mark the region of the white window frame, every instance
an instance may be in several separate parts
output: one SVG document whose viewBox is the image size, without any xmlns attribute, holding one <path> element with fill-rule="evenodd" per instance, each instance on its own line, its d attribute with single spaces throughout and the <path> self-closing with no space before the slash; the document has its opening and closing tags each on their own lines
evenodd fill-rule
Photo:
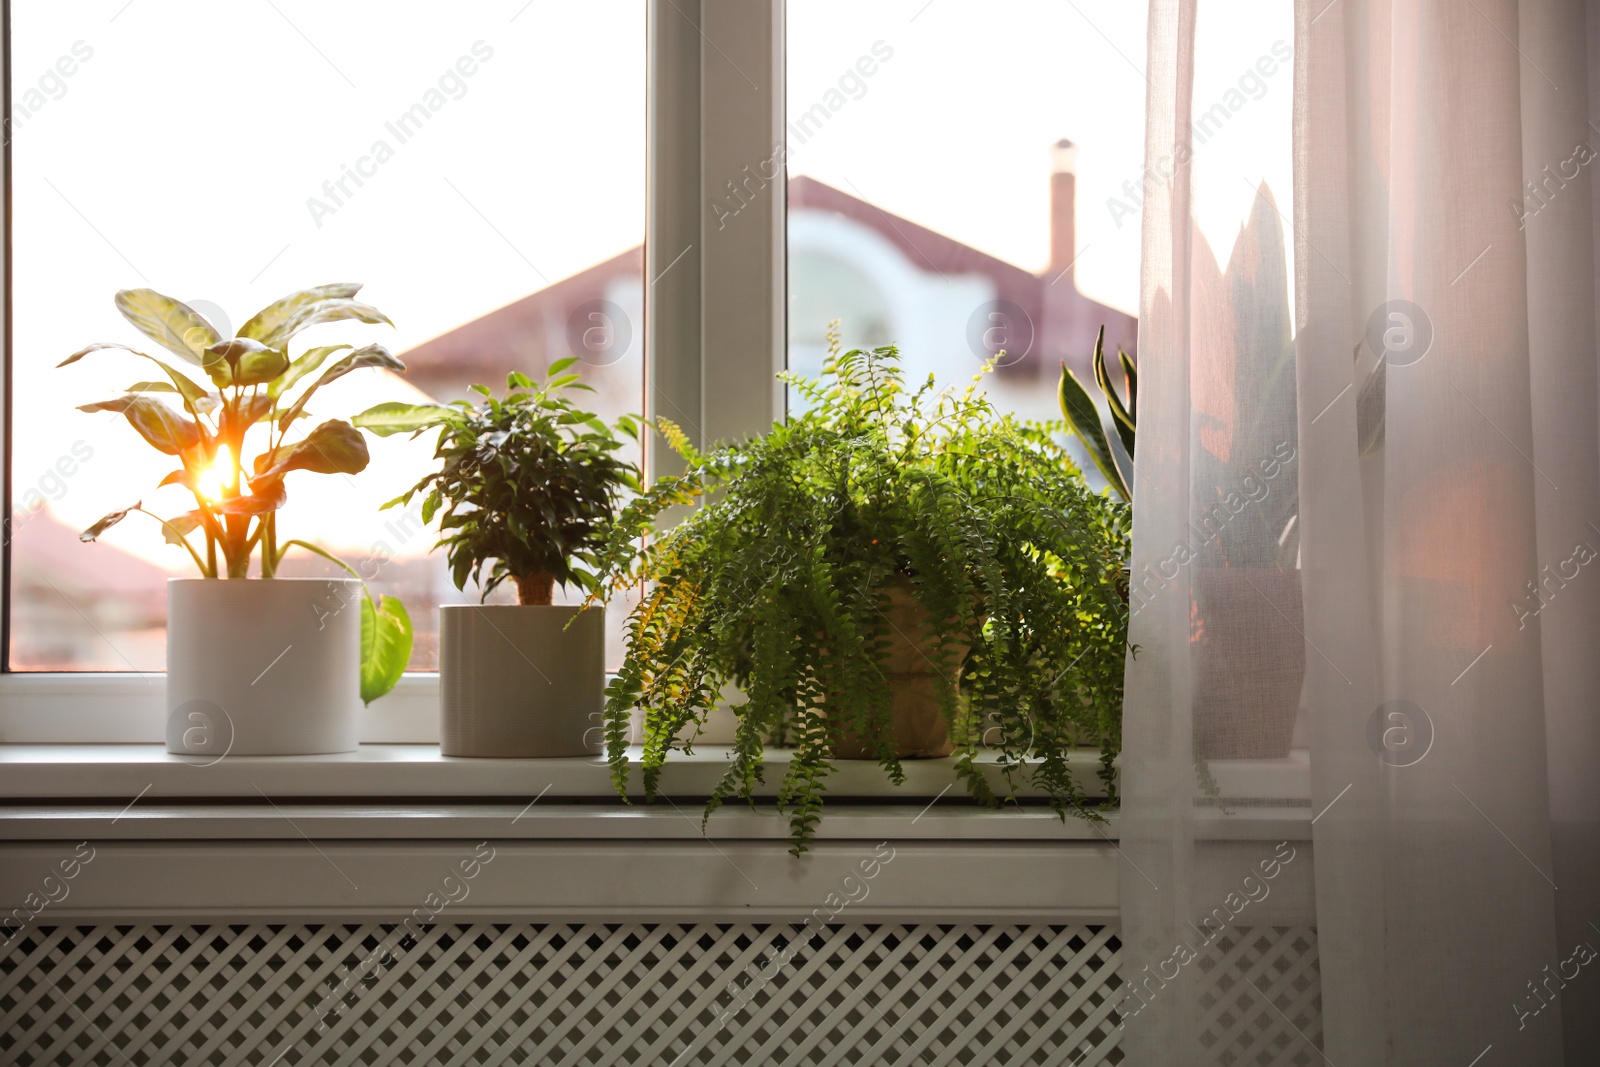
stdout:
<svg viewBox="0 0 1600 1067">
<path fill-rule="evenodd" d="M 645 361 L 647 414 L 676 421 L 698 445 L 760 433 L 784 413 L 784 393 L 775 376 L 786 357 L 786 171 L 784 156 L 785 0 L 647 0 L 647 217 L 645 241 Z M 15 672 L 0 670 L 0 743 L 151 743 L 165 740 L 165 674 Z M 10 583 L 9 568 L 12 487 L 10 419 L 12 336 L 11 143 L 8 135 L 0 146 L 0 250 L 0 356 L 0 440 L 4 440 L 0 495 L 7 550 L 0 561 L 0 585 L 7 630 L 2 668 L 9 668 Z M 363 714 L 363 743 L 429 743 L 438 741 L 438 675 L 406 674 L 394 692 Z M 0 0 L 0 114 L 11 115 L 11 10 L 9 0 Z M 647 447 L 646 466 L 652 475 L 670 470 L 672 456 Z M 732 216 L 716 207 L 740 188 L 741 210 Z"/>
</svg>

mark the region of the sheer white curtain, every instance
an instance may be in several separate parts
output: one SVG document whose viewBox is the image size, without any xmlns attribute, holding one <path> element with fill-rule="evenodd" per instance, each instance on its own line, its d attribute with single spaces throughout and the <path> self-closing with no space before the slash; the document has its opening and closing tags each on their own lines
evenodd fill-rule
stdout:
<svg viewBox="0 0 1600 1067">
<path fill-rule="evenodd" d="M 1126 1054 L 1136 1067 L 1238 1062 L 1478 1067 L 1600 1064 L 1600 397 L 1596 374 L 1595 165 L 1600 162 L 1600 5 L 1564 0 L 1298 0 L 1293 17 L 1293 193 L 1263 183 L 1230 252 L 1207 242 L 1205 195 L 1238 161 L 1199 142 L 1227 118 L 1196 86 L 1208 21 L 1231 17 L 1222 0 L 1151 0 L 1147 157 L 1177 162 L 1145 199 L 1139 440 L 1122 824 Z M 1273 273 L 1277 239 L 1290 249 L 1292 286 Z"/>
</svg>

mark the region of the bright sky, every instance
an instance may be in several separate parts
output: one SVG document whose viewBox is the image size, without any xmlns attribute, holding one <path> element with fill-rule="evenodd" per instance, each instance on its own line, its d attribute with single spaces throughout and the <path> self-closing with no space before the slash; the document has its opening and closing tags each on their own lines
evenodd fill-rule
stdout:
<svg viewBox="0 0 1600 1067">
<path fill-rule="evenodd" d="M 111 306 L 116 289 L 146 285 L 179 298 L 220 304 L 235 327 L 270 300 L 306 285 L 363 280 L 363 297 L 389 314 L 397 328 L 328 326 L 302 334 L 302 344 L 381 340 L 397 352 L 639 243 L 644 226 L 644 18 L 638 0 L 479 3 L 145 0 L 86 0 L 72 4 L 19 3 L 13 7 L 17 99 L 46 79 L 36 112 L 22 118 L 15 140 L 16 296 L 16 483 L 19 496 L 81 437 L 96 451 L 53 508 L 67 522 L 85 524 L 140 497 L 183 508 L 182 490 L 148 490 L 173 464 L 141 443 L 119 418 L 75 412 L 74 405 L 111 396 L 156 368 L 106 352 L 65 370 L 51 369 L 64 355 L 93 340 L 142 341 Z M 381 533 L 376 507 L 422 474 L 430 448 L 393 440 L 373 443 L 374 465 L 356 479 L 291 474 L 283 525 L 329 543 L 363 548 Z M 403 384 L 370 371 L 352 375 L 310 406 L 319 418 L 346 417 L 379 400 L 411 395 Z M 348 178 L 334 212 L 314 220 L 307 198 L 334 203 L 321 187 L 361 163 L 380 139 L 394 151 L 358 189 Z M 135 516 L 107 538 L 173 568 L 180 564 L 150 523 Z M 405 144 L 386 127 L 434 90 L 444 104 Z M 93 54 L 62 79 L 55 65 L 79 43 Z"/>
<path fill-rule="evenodd" d="M 639 243 L 644 229 L 644 6 L 641 0 L 499 0 L 457 5 L 309 0 L 81 0 L 72 4 L 15 3 L 15 484 L 19 497 L 81 438 L 96 451 L 52 506 L 63 521 L 84 524 L 140 497 L 179 511 L 181 490 L 148 491 L 173 464 L 145 447 L 119 418 L 73 411 L 150 375 L 134 359 L 106 353 L 59 371 L 58 360 L 92 340 L 140 341 L 110 304 L 117 288 L 143 286 L 220 307 L 235 328 L 263 304 L 298 287 L 338 280 L 367 282 L 363 296 L 393 317 L 397 329 L 332 326 L 304 335 L 307 343 L 381 340 L 397 352 Z M 1143 160 L 1145 5 L 1118 0 L 789 0 L 790 109 L 818 100 L 879 41 L 893 52 L 821 133 L 793 153 L 791 166 L 1034 271 L 1047 260 L 1049 146 L 1064 135 L 1079 144 L 1077 279 L 1092 297 L 1137 312 L 1140 217 L 1114 219 L 1106 201 L 1139 184 Z M 1224 258 L 1263 175 L 1288 213 L 1291 71 L 1284 66 L 1203 150 L 1215 164 L 1199 180 L 1202 228 Z M 374 466 L 357 479 L 293 475 L 283 522 L 298 534 L 359 548 L 381 535 L 376 505 L 420 476 L 429 449 L 392 441 L 373 444 Z M 1288 6 L 1276 0 L 1202 4 L 1196 104 L 1218 102 L 1278 39 L 1293 42 Z M 318 418 L 345 417 L 379 400 L 412 395 L 402 382 L 363 371 L 311 405 Z M 119 545 L 171 567 L 179 564 L 154 530 L 127 524 L 110 535 Z M 443 105 L 404 142 L 387 126 L 433 91 Z M 361 184 L 327 193 L 349 167 L 367 170 Z"/>
<path fill-rule="evenodd" d="M 1064 136 L 1077 144 L 1077 277 L 1079 288 L 1094 298 L 1137 315 L 1141 218 L 1123 185 L 1139 190 L 1143 167 L 1147 4 L 1113 0 L 790 0 L 788 7 L 789 114 L 796 116 L 823 97 L 880 40 L 893 53 L 815 136 L 791 151 L 791 173 L 811 175 L 1030 270 L 1041 271 L 1048 262 L 1050 147 Z M 1196 155 L 1197 216 L 1208 240 L 1224 261 L 1263 177 L 1272 185 L 1285 212 L 1290 212 L 1292 67 L 1279 68 L 1245 93 L 1246 103 Z M 1293 49 L 1292 6 L 1277 0 L 1202 2 L 1197 32 L 1196 110 L 1218 103 L 1278 40 Z M 1112 197 L 1123 202 L 1123 212 L 1107 206 Z"/>
</svg>

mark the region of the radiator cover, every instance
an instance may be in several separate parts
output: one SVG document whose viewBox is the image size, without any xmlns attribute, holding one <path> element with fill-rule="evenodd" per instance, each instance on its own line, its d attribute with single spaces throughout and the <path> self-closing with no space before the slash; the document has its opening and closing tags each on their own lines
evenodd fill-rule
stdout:
<svg viewBox="0 0 1600 1067">
<path fill-rule="evenodd" d="M 1071 925 L 840 924 L 783 957 L 802 928 L 787 923 L 443 924 L 423 928 L 415 938 L 390 923 L 359 925 L 113 925 L 33 927 L 0 948 L 0 1063 L 29 1065 L 520 1064 L 552 1065 L 891 1064 L 1060 1064 L 1081 1067 L 1118 1063 L 1119 943 L 1115 927 Z M 1318 1061 L 1320 1001 L 1314 932 L 1306 927 L 1263 927 L 1216 939 L 1198 965 L 1208 976 L 1206 1056 L 1217 1064 L 1311 1064 Z"/>
</svg>

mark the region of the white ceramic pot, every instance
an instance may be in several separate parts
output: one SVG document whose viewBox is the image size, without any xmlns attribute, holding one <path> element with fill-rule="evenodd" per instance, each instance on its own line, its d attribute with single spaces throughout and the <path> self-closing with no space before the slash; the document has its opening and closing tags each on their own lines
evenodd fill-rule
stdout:
<svg viewBox="0 0 1600 1067">
<path fill-rule="evenodd" d="M 167 751 L 213 762 L 227 755 L 297 755 L 354 751 L 358 747 L 361 583 L 353 579 L 274 578 L 265 580 L 173 579 L 168 582 L 167 681 Z"/>
<path fill-rule="evenodd" d="M 604 613 L 602 608 L 518 605 L 447 605 L 440 608 L 440 647 L 441 753 L 447 756 L 540 758 L 595 756 L 604 750 Z"/>
</svg>

